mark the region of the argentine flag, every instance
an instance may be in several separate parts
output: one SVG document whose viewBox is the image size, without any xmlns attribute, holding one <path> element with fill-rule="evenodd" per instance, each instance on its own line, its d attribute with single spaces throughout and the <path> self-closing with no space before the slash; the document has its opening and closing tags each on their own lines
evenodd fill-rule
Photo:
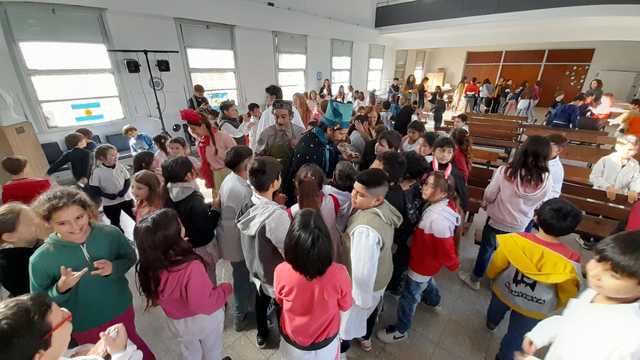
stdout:
<svg viewBox="0 0 640 360">
<path fill-rule="evenodd" d="M 71 104 L 71 108 L 74 112 L 75 116 L 75 121 L 78 122 L 90 121 L 103 120 L 105 115 L 99 114 L 101 106 L 101 102 L 89 102 L 87 103 L 75 103 Z"/>
</svg>

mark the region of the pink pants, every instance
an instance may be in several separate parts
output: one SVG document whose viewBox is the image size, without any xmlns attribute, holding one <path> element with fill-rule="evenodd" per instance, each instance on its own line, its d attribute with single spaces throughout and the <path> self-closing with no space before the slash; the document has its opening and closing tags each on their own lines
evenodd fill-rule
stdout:
<svg viewBox="0 0 640 360">
<path fill-rule="evenodd" d="M 96 344 L 100 339 L 99 333 L 104 331 L 114 324 L 122 323 L 126 329 L 129 340 L 136 345 L 143 354 L 143 360 L 155 360 L 155 357 L 144 341 L 141 339 L 137 333 L 135 323 L 135 315 L 133 307 L 131 305 L 124 313 L 112 320 L 92 329 L 82 332 L 75 332 L 71 335 L 78 343 L 78 345 L 89 344 Z"/>
</svg>

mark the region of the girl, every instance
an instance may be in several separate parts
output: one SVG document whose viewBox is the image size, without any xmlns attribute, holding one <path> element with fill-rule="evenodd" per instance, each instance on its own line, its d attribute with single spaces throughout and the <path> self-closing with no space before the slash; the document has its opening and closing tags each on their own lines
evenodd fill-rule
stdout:
<svg viewBox="0 0 640 360">
<path fill-rule="evenodd" d="M 303 123 L 304 123 L 305 129 L 309 129 L 309 124 L 312 120 L 313 115 L 311 110 L 308 105 L 303 95 L 299 93 L 293 94 L 293 106 L 297 109 Z"/>
<path fill-rule="evenodd" d="M 298 203 L 289 208 L 288 213 L 292 219 L 301 209 L 310 208 L 319 210 L 323 220 L 326 225 L 330 235 L 330 239 L 333 245 L 334 253 L 336 253 L 340 237 L 336 223 L 337 218 L 340 213 L 341 206 L 337 197 L 333 195 L 326 195 L 321 191 L 325 182 L 325 176 L 323 170 L 317 165 L 312 163 L 308 163 L 299 168 L 294 180 L 297 192 Z"/>
<path fill-rule="evenodd" d="M 454 142 L 449 136 L 441 136 L 434 142 L 433 149 L 433 159 L 427 172 L 429 174 L 434 171 L 440 171 L 444 173 L 447 180 L 454 188 L 463 211 L 466 211 L 468 202 L 468 198 L 467 187 L 462 172 L 453 161 L 453 157 L 456 147 Z"/>
<path fill-rule="evenodd" d="M 97 147 L 95 153 L 95 157 L 99 164 L 94 170 L 89 181 L 88 190 L 95 198 L 101 197 L 104 213 L 113 225 L 117 227 L 122 231 L 120 224 L 120 218 L 121 212 L 125 212 L 130 218 L 135 219 L 133 211 L 133 201 L 129 193 L 130 181 L 130 176 L 128 171 L 122 164 L 118 162 L 118 151 L 112 144 L 104 144 Z"/>
<path fill-rule="evenodd" d="M 508 165 L 499 167 L 484 192 L 483 203 L 487 213 L 488 220 L 482 232 L 482 239 L 474 268 L 473 273 L 467 273 L 460 271 L 458 275 L 463 282 L 473 289 L 479 290 L 479 279 L 483 277 L 492 255 L 496 247 L 496 235 L 515 232 L 523 232 L 533 217 L 534 210 L 545 200 L 552 189 L 552 181 L 548 168 L 551 152 L 551 144 L 547 138 L 540 136 L 530 136 L 518 150 L 513 159 Z"/>
<path fill-rule="evenodd" d="M 235 140 L 231 137 L 223 132 L 212 126 L 212 124 L 207 118 L 205 114 L 188 109 L 184 109 L 180 111 L 182 120 L 186 122 L 192 135 L 197 139 L 197 143 L 198 153 L 202 162 L 200 166 L 200 175 L 205 181 L 205 187 L 212 189 L 212 198 L 216 198 L 218 191 L 220 185 L 230 171 L 224 165 L 224 159 L 226 154 L 229 149 L 236 145 Z"/>
<path fill-rule="evenodd" d="M 274 277 L 275 300 L 281 307 L 279 326 L 282 339 L 281 350 L 284 359 L 334 359 L 338 357 L 339 346 L 340 312 L 349 310 L 352 305 L 351 281 L 345 266 L 333 262 L 334 255 L 333 249 L 329 244 L 330 235 L 319 212 L 313 209 L 302 209 L 294 219 L 285 239 L 284 250 L 285 260 L 275 268 Z M 314 261 L 308 261 L 309 254 L 313 254 Z"/>
<path fill-rule="evenodd" d="M 424 109 L 425 107 L 425 97 L 427 93 L 428 89 L 428 85 L 429 79 L 428 77 L 424 77 L 421 82 L 417 89 L 418 97 L 418 108 L 420 109 Z"/>
<path fill-rule="evenodd" d="M 41 219 L 50 226 L 53 231 L 38 250 L 31 256 L 29 267 L 31 293 L 47 293 L 55 303 L 70 310 L 73 314 L 73 337 L 79 344 L 96 343 L 100 338 L 100 333 L 116 323 L 123 323 L 130 340 L 142 351 L 145 360 L 156 359 L 145 343 L 137 334 L 132 299 L 126 274 L 136 261 L 135 251 L 130 242 L 118 229 L 113 226 L 92 221 L 97 212 L 94 205 L 84 193 L 71 187 L 59 187 L 42 194 L 32 206 Z"/>
<path fill-rule="evenodd" d="M 345 94 L 345 101 L 346 103 L 351 102 L 353 102 L 354 93 L 353 92 L 354 90 L 352 85 L 348 85 L 347 90 L 347 91 Z"/>
<path fill-rule="evenodd" d="M 454 97 L 452 109 L 455 113 L 460 111 L 460 102 L 461 100 L 464 96 L 464 90 L 468 81 L 466 76 L 463 76 L 459 83 L 458 83 L 454 92 Z"/>
<path fill-rule="evenodd" d="M 515 115 L 520 97 L 523 92 L 528 86 L 528 81 L 523 81 L 519 87 L 515 91 L 511 92 L 507 98 L 507 104 L 504 110 L 504 115 Z"/>
<path fill-rule="evenodd" d="M 167 148 L 168 148 L 169 156 L 170 159 L 182 156 L 186 156 L 190 160 L 194 166 L 194 168 L 199 169 L 201 165 L 200 160 L 190 155 L 190 148 L 184 138 L 180 137 L 176 137 L 169 140 Z"/>
<path fill-rule="evenodd" d="M 498 108 L 497 112 L 503 114 L 505 113 L 505 109 L 507 105 L 507 100 L 510 96 L 514 89 L 513 88 L 513 82 L 510 78 L 504 82 L 499 95 L 500 96 L 499 101 L 500 104 Z"/>
<path fill-rule="evenodd" d="M 152 167 L 155 169 L 160 169 L 163 162 L 167 160 L 169 156 L 168 150 L 167 148 L 167 144 L 170 139 L 166 134 L 160 134 L 153 137 L 154 144 L 158 150 L 155 152 Z"/>
<path fill-rule="evenodd" d="M 411 74 L 407 77 L 404 87 L 403 91 L 405 99 L 409 100 L 409 102 L 415 101 L 417 96 L 416 92 L 417 88 L 416 87 L 416 80 L 415 75 Z"/>
<path fill-rule="evenodd" d="M 481 112 L 481 106 L 485 106 L 482 112 L 488 113 L 490 109 L 491 105 L 491 98 L 494 91 L 494 87 L 489 79 L 484 79 L 480 91 L 480 100 L 477 104 L 476 109 L 477 112 Z"/>
<path fill-rule="evenodd" d="M 344 86 L 342 85 L 340 85 L 338 89 L 338 91 L 334 99 L 337 101 L 341 102 L 345 102 L 345 95 Z"/>
<path fill-rule="evenodd" d="M 323 84 L 319 91 L 319 95 L 321 99 L 331 99 L 332 95 L 331 84 L 329 79 L 324 79 Z"/>
<path fill-rule="evenodd" d="M 136 223 L 139 223 L 143 217 L 162 207 L 162 201 L 161 197 L 162 191 L 162 185 L 156 174 L 148 170 L 142 170 L 134 174 L 131 189 L 132 195 L 136 201 L 135 214 Z"/>
<path fill-rule="evenodd" d="M 471 169 L 472 164 L 471 163 L 471 139 L 469 135 L 468 131 L 462 128 L 456 128 L 451 132 L 451 137 L 455 143 L 456 147 L 454 151 L 453 160 L 458 169 L 462 172 L 465 182 L 468 183 L 469 176 Z"/>
<path fill-rule="evenodd" d="M 134 173 L 138 172 L 142 170 L 146 170 L 155 171 L 156 168 L 153 167 L 155 155 L 149 151 L 142 151 L 138 153 L 133 157 L 133 171 Z"/>
<path fill-rule="evenodd" d="M 307 104 L 314 118 L 316 118 L 315 117 L 319 110 L 319 102 L 318 95 L 317 91 L 313 90 L 312 89 L 309 93 L 309 99 L 307 100 Z"/>
<path fill-rule="evenodd" d="M 0 206 L 0 285 L 9 292 L 10 296 L 14 297 L 29 293 L 29 276 L 28 269 L 29 259 L 33 254 L 40 244 L 38 237 L 38 230 L 41 223 L 34 212 L 27 206 L 21 203 L 15 202 L 11 202 Z"/>
<path fill-rule="evenodd" d="M 144 218 L 134 229 L 134 237 L 140 257 L 136 270 L 140 290 L 147 298 L 146 309 L 159 305 L 169 319 L 169 330 L 180 342 L 180 349 L 183 359 L 219 360 L 222 356 L 224 317 L 224 307 L 233 287 L 228 283 L 223 283 L 218 286 L 212 283 L 208 275 L 204 259 L 196 254 L 184 237 L 185 232 L 175 211 L 170 209 L 161 209 Z"/>
<path fill-rule="evenodd" d="M 596 78 L 592 80 L 590 84 L 590 88 L 585 92 L 585 95 L 589 96 L 593 96 L 593 101 L 595 105 L 598 105 L 600 101 L 603 94 L 603 84 L 602 80 Z"/>
</svg>

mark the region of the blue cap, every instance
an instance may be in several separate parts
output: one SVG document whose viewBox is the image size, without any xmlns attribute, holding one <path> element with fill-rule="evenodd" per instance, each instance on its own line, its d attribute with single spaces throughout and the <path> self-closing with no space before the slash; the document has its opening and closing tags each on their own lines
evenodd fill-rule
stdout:
<svg viewBox="0 0 640 360">
<path fill-rule="evenodd" d="M 350 120 L 352 115 L 353 109 L 353 105 L 339 102 L 333 100 L 329 100 L 327 110 L 322 119 L 322 120 L 328 127 L 335 128 L 348 128 L 350 124 Z"/>
</svg>

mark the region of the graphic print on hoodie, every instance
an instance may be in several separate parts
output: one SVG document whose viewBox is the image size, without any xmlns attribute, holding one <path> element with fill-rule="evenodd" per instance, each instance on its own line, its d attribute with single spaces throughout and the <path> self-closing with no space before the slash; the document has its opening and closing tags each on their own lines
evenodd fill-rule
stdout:
<svg viewBox="0 0 640 360">
<path fill-rule="evenodd" d="M 219 212 L 212 208 L 211 204 L 205 203 L 204 196 L 199 192 L 196 182 L 183 182 L 179 183 L 167 183 L 168 196 L 167 205 L 175 210 L 178 214 L 181 222 L 185 229 L 186 236 L 193 247 L 196 248 L 204 246 L 210 243 L 214 239 L 215 232 L 220 216 Z"/>
</svg>

